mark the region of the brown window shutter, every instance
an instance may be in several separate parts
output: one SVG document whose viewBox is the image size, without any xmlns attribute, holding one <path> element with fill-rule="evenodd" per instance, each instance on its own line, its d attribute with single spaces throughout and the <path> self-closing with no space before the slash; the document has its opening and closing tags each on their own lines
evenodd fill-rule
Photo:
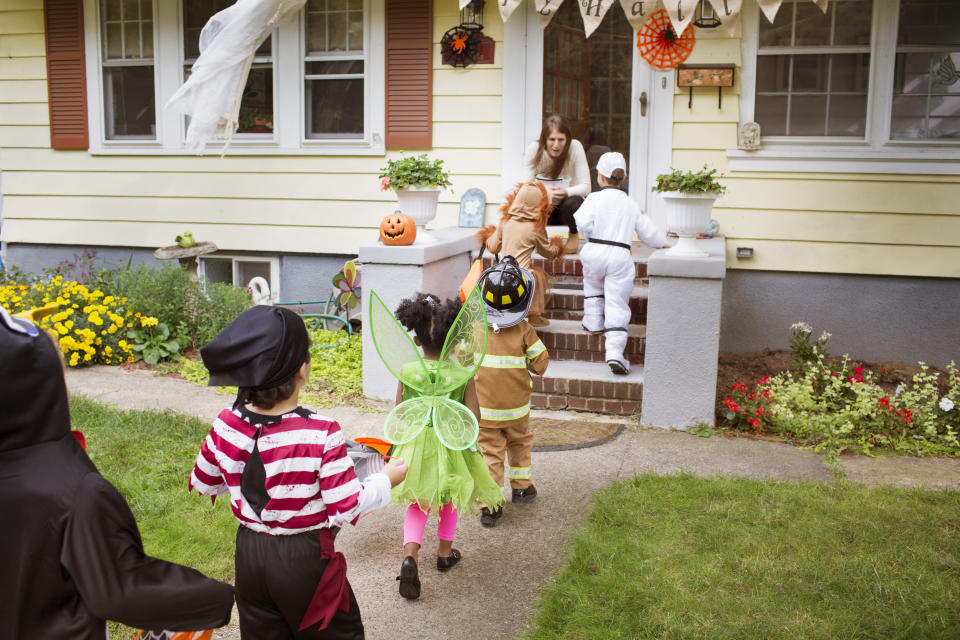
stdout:
<svg viewBox="0 0 960 640">
<path fill-rule="evenodd" d="M 45 0 L 44 7 L 49 115 L 50 115 L 51 147 L 58 149 L 87 149 L 89 145 L 88 138 L 82 0 Z"/>
<path fill-rule="evenodd" d="M 386 31 L 386 123 L 385 144 L 391 148 L 432 148 L 432 60 L 433 0 L 387 0 L 385 13 Z"/>
</svg>

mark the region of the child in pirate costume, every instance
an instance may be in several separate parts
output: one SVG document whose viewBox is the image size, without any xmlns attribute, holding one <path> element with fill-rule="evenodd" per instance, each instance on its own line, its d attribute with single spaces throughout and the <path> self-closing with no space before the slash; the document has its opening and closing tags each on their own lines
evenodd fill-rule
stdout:
<svg viewBox="0 0 960 640">
<path fill-rule="evenodd" d="M 13 318 L 0 306 L 0 454 L 0 545 L 4 550 L 0 579 L 4 592 L 0 600 L 0 638 L 7 640 L 105 640 L 107 619 L 144 629 L 191 631 L 219 627 L 229 622 L 234 589 L 189 568 L 145 555 L 135 519 L 122 495 L 100 474 L 71 431 L 67 391 L 59 349 L 46 333 L 30 322 Z"/>
<path fill-rule="evenodd" d="M 478 231 L 477 236 L 490 253 L 514 256 L 519 267 L 531 272 L 536 280 L 536 291 L 530 307 L 528 322 L 535 327 L 547 326 L 550 321 L 542 317 L 549 285 L 548 275 L 540 268 L 531 266 L 534 250 L 545 258 L 552 259 L 562 255 L 564 250 L 564 240 L 559 237 L 548 239 L 545 228 L 552 208 L 547 190 L 540 181 L 518 185 L 517 189 L 509 195 L 501 208 L 502 217 L 498 226 L 489 225 Z"/>
<path fill-rule="evenodd" d="M 486 348 L 487 334 L 483 306 L 475 290 L 462 305 L 458 298 L 442 301 L 434 295 L 420 293 L 399 303 L 394 317 L 375 291 L 370 294 L 369 329 L 376 349 L 387 368 L 398 378 L 397 405 L 386 418 L 383 435 L 394 445 L 392 452 L 408 461 L 410 470 L 405 479 L 393 489 L 393 500 L 407 506 L 403 534 L 403 558 L 398 578 L 400 595 L 408 599 L 417 599 L 421 591 L 418 563 L 426 522 L 431 510 L 435 510 L 439 516 L 436 566 L 438 571 L 448 571 L 460 561 L 461 553 L 452 546 L 460 511 L 477 509 L 482 504 L 502 504 L 502 491 L 490 477 L 477 444 L 479 410 L 473 377 Z M 403 327 L 415 334 L 413 342 Z"/>
<path fill-rule="evenodd" d="M 591 333 L 605 333 L 606 363 L 616 375 L 629 373 L 630 365 L 624 355 L 630 316 L 629 299 L 634 285 L 635 269 L 631 251 L 631 244 L 634 234 L 646 245 L 657 248 L 667 247 L 667 238 L 643 213 L 639 207 L 619 186 L 626 175 L 625 158 L 619 152 L 607 152 L 599 158 L 597 166 L 598 181 L 602 188 L 587 197 L 575 216 L 580 232 L 588 242 L 580 254 L 583 267 L 584 303 L 583 329 Z"/>
<path fill-rule="evenodd" d="M 479 443 L 491 475 L 498 485 L 503 488 L 505 454 L 508 460 L 513 503 L 525 503 L 533 500 L 538 494 L 531 480 L 531 452 L 533 436 L 529 429 L 529 407 L 531 388 L 530 374 L 543 375 L 549 363 L 549 354 L 535 331 L 526 320 L 537 284 L 531 273 L 520 268 L 512 256 L 506 256 L 500 263 L 482 273 L 478 282 L 486 309 L 487 321 L 490 330 L 486 353 L 476 376 L 481 418 L 480 422 Z M 493 527 L 502 515 L 502 508 L 484 507 L 481 512 L 481 524 Z"/>
<path fill-rule="evenodd" d="M 210 375 L 210 385 L 235 385 L 240 388 L 235 404 L 219 414 L 201 448 L 188 487 L 214 497 L 228 492 L 234 516 L 239 520 L 235 555 L 236 593 L 241 635 L 245 640 L 275 640 L 365 637 L 357 602 L 346 578 L 346 560 L 333 547 L 340 526 L 389 503 L 391 486 L 402 480 L 407 466 L 397 458 L 361 483 L 357 478 L 339 425 L 298 405 L 298 396 L 309 375 L 309 337 L 301 317 L 287 309 L 258 305 L 242 313 L 200 352 Z"/>
</svg>

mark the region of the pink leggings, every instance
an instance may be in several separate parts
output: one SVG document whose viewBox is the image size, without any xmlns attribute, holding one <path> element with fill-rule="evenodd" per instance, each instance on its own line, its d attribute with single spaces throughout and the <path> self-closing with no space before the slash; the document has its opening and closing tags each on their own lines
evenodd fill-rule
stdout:
<svg viewBox="0 0 960 640">
<path fill-rule="evenodd" d="M 422 511 L 417 503 L 411 503 L 406 513 L 404 523 L 404 545 L 413 542 L 421 546 L 426 523 L 430 510 Z M 439 509 L 439 519 L 437 537 L 442 540 L 450 541 L 454 539 L 458 518 L 458 511 L 448 502 Z"/>
</svg>

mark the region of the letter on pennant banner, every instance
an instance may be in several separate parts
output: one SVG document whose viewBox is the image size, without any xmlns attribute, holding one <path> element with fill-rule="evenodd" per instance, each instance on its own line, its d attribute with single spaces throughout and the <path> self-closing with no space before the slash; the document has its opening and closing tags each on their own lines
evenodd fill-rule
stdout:
<svg viewBox="0 0 960 640">
<path fill-rule="evenodd" d="M 535 7 L 537 12 L 541 30 L 544 30 L 548 25 L 556 13 L 563 1 L 564 0 L 535 0 Z"/>
<path fill-rule="evenodd" d="M 581 15 L 584 23 L 585 37 L 589 37 L 600 24 L 603 18 L 610 7 L 615 0 L 579 0 Z"/>
<path fill-rule="evenodd" d="M 715 12 L 728 32 L 733 35 L 740 12 L 742 8 L 742 0 L 709 0 Z"/>
<path fill-rule="evenodd" d="M 521 3 L 522 0 L 498 0 L 499 9 L 503 22 L 507 22 L 512 14 Z"/>
<path fill-rule="evenodd" d="M 638 31 L 646 20 L 648 15 L 655 9 L 656 0 L 620 0 L 623 9 L 625 13 L 626 17 L 634 31 Z"/>
<path fill-rule="evenodd" d="M 774 21 L 777 13 L 782 3 L 782 0 L 757 0 L 758 4 L 771 25 Z"/>
<path fill-rule="evenodd" d="M 684 31 L 690 23 L 694 16 L 694 12 L 700 0 L 663 0 L 663 3 L 668 12 L 671 23 L 677 36 L 682 35 Z"/>
</svg>

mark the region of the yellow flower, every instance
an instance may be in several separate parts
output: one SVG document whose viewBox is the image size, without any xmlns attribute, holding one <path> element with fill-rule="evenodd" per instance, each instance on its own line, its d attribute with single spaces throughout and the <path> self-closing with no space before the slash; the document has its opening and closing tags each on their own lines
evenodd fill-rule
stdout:
<svg viewBox="0 0 960 640">
<path fill-rule="evenodd" d="M 79 362 L 79 352 L 74 352 L 70 357 L 69 361 L 69 365 L 73 367 L 77 366 Z"/>
<path fill-rule="evenodd" d="M 90 353 L 89 352 L 85 354 L 83 358 L 84 361 L 87 362 L 91 361 L 92 357 Z"/>
<path fill-rule="evenodd" d="M 106 332 L 107 333 L 112 334 L 116 333 L 117 329 L 117 325 L 110 325 Z"/>
</svg>

